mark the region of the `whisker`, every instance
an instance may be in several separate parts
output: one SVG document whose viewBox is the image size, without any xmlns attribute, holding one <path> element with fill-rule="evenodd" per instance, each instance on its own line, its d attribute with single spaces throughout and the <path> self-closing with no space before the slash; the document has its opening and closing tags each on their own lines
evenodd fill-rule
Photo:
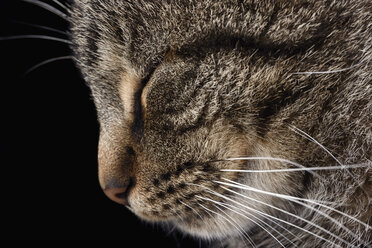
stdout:
<svg viewBox="0 0 372 248">
<path fill-rule="evenodd" d="M 46 3 L 36 0 L 20 0 L 22 1 L 33 4 L 42 8 L 43 8 L 67 21 L 69 21 L 69 17 L 64 13 L 52 6 Z"/>
<path fill-rule="evenodd" d="M 267 217 L 260 213 L 255 213 L 258 215 L 265 219 L 265 220 L 270 222 L 276 225 L 285 231 L 293 236 L 296 240 L 300 241 L 300 238 L 288 229 L 276 221 Z M 281 233 L 275 228 L 271 226 L 264 221 L 262 220 L 263 223 L 267 226 L 271 228 L 286 240 L 290 243 L 296 247 L 298 246 L 291 241 L 291 240 Z M 244 201 L 248 204 L 249 204 L 248 201 Z M 244 212 L 246 212 L 245 210 Z"/>
<path fill-rule="evenodd" d="M 326 204 L 333 204 L 332 202 L 313 200 L 314 199 L 299 198 L 297 197 L 280 194 L 257 189 L 252 187 L 241 184 L 225 178 L 221 178 L 232 183 L 234 184 L 232 184 L 228 183 L 228 184 L 221 182 L 218 183 L 223 184 L 230 186 L 236 187 L 253 191 L 260 193 L 266 194 L 290 200 L 303 201 L 319 205 L 320 206 L 328 209 L 344 216 L 353 220 L 366 227 L 367 230 L 372 228 L 372 227 L 354 217 L 340 211 L 332 207 L 325 205 Z M 219 181 L 215 181 L 213 182 L 217 182 Z"/>
<path fill-rule="evenodd" d="M 176 214 L 181 221 L 186 225 L 185 221 L 184 220 L 180 214 L 175 211 L 171 211 Z"/>
<path fill-rule="evenodd" d="M 259 215 L 264 218 L 269 220 L 270 221 L 274 223 L 289 233 L 297 239 L 299 238 L 293 233 L 289 230 L 278 223 L 270 219 L 264 215 L 260 213 L 256 213 Z M 199 185 L 191 183 L 187 183 L 188 185 L 197 186 L 202 188 L 211 193 L 215 195 L 219 194 L 217 193 L 211 189 L 205 186 L 201 185 Z M 220 186 L 221 188 L 225 188 L 224 186 Z M 252 205 L 248 202 L 245 202 L 250 205 Z M 229 206 L 233 207 L 238 208 L 236 207 L 231 205 Z M 228 203 L 221 203 L 222 205 Z M 239 209 L 242 211 L 246 212 L 246 211 Z M 258 218 L 253 215 L 254 217 L 258 219 Z M 266 224 L 263 220 L 262 222 Z M 287 240 L 290 242 L 292 241 Z"/>
<path fill-rule="evenodd" d="M 57 0 L 51 0 L 62 8 L 67 11 L 69 11 L 69 8 L 65 5 Z"/>
<path fill-rule="evenodd" d="M 338 160 L 330 151 L 314 138 L 302 130 L 292 125 L 289 125 L 289 128 L 293 130 L 296 133 L 309 140 L 317 145 L 321 148 L 335 160 L 340 166 L 344 167 L 347 165 L 345 165 Z M 368 196 L 369 196 L 368 192 L 366 192 L 361 186 L 360 188 L 361 184 L 360 182 L 359 184 L 357 179 L 350 171 L 346 170 L 346 173 L 350 176 L 352 177 L 355 182 L 364 193 Z"/>
<path fill-rule="evenodd" d="M 39 39 L 55 41 L 65 43 L 70 45 L 74 44 L 72 42 L 66 39 L 63 39 L 51 36 L 41 35 L 15 35 L 17 36 L 12 36 L 0 37 L 0 41 L 14 40 L 21 39 Z"/>
<path fill-rule="evenodd" d="M 313 211 L 318 213 L 326 218 L 336 224 L 344 230 L 353 236 L 354 238 L 359 239 L 361 238 L 353 232 L 338 221 L 327 214 L 311 206 L 301 202 L 302 201 L 294 200 L 289 200 L 303 206 L 312 210 Z M 319 204 L 315 203 L 320 206 L 322 205 L 320 204 Z"/>
<path fill-rule="evenodd" d="M 174 224 L 171 228 L 170 225 L 168 222 L 164 222 L 168 225 L 167 226 L 168 232 L 167 230 L 166 236 L 169 236 L 176 230 L 177 226 L 175 225 Z"/>
<path fill-rule="evenodd" d="M 243 207 L 256 213 L 259 213 L 271 219 L 277 220 L 278 221 L 294 227 L 300 230 L 301 230 L 329 243 L 338 247 L 342 247 L 341 246 L 334 243 L 334 242 L 314 233 L 294 224 L 271 215 L 258 210 L 254 208 L 249 207 L 239 202 L 228 197 L 208 189 L 207 187 L 199 185 L 195 185 L 195 186 L 199 186 L 205 188 L 211 193 L 217 196 L 230 201 L 238 205 Z M 221 187 L 228 191 L 241 196 L 247 199 L 261 203 L 277 210 L 287 214 L 292 215 L 296 218 L 301 218 L 289 212 L 271 205 L 260 201 L 256 199 L 246 196 L 234 191 L 222 186 Z M 304 219 L 305 223 L 307 220 Z M 324 231 L 328 232 L 327 230 Z"/>
<path fill-rule="evenodd" d="M 253 241 L 246 232 L 242 226 L 238 224 L 236 220 L 235 220 L 230 216 L 225 212 L 227 211 L 222 210 L 222 209 L 215 205 L 213 206 L 223 213 L 237 225 L 243 232 L 248 239 L 248 240 L 252 241 L 254 247 L 256 247 L 255 243 Z"/>
<path fill-rule="evenodd" d="M 302 201 L 303 201 L 315 204 L 321 206 L 330 210 L 338 213 L 355 221 L 364 226 L 368 229 L 371 228 L 365 223 L 353 217 L 338 210 L 318 202 L 318 201 L 311 200 L 303 198 L 301 198 L 274 193 L 258 189 L 248 186 L 223 178 L 225 180 L 233 183 L 233 184 L 214 181 L 214 182 L 225 185 L 233 187 L 252 191 L 265 194 L 270 195 L 288 200 L 304 206 L 314 211 L 319 213 L 330 220 L 337 224 L 343 229 L 353 235 L 356 235 L 352 232 L 342 224 L 333 218 L 314 208 L 308 205 L 301 202 Z"/>
<path fill-rule="evenodd" d="M 211 213 L 215 214 L 219 216 L 225 220 L 237 229 L 240 234 L 244 239 L 242 240 L 247 240 L 253 247 L 257 247 L 256 246 L 250 238 L 241 227 L 236 225 L 226 217 L 221 214 L 214 211 L 206 207 L 199 203 L 198 204 L 198 205 L 207 211 Z"/>
<path fill-rule="evenodd" d="M 203 220 L 202 216 L 198 213 L 200 212 L 198 212 L 192 207 L 180 200 L 179 202 L 185 206 L 189 208 L 193 211 L 199 216 L 201 220 Z"/>
<path fill-rule="evenodd" d="M 278 230 L 271 226 L 270 225 L 253 214 L 241 209 L 237 208 L 237 207 L 230 204 L 222 203 L 220 204 L 225 207 L 251 221 L 260 227 L 267 233 L 272 237 L 283 247 L 285 247 L 282 242 L 279 241 L 274 235 L 261 225 L 255 221 L 254 221 L 250 218 L 249 218 L 245 215 L 230 208 L 240 209 L 238 210 L 251 216 L 259 222 L 266 226 L 279 235 L 294 246 L 295 247 L 299 247 L 295 244 L 284 235 L 278 231 Z M 265 219 L 271 221 L 272 223 L 272 220 L 270 220 L 266 217 L 264 217 Z M 226 206 L 230 206 L 231 207 L 226 207 Z"/>
<path fill-rule="evenodd" d="M 289 164 L 297 167 L 306 169 L 307 167 L 304 166 L 296 162 L 286 159 L 274 157 L 235 157 L 233 158 L 229 158 L 218 160 L 214 160 L 210 162 L 214 162 L 232 161 L 241 160 L 251 160 L 255 161 L 256 160 L 260 160 L 275 161 Z M 325 179 L 318 174 L 317 173 L 310 170 L 309 173 L 319 178 L 324 180 Z"/>
<path fill-rule="evenodd" d="M 362 163 L 360 164 L 347 165 L 339 166 L 332 166 L 318 167 L 298 168 L 279 169 L 265 170 L 249 170 L 229 169 L 222 169 L 219 171 L 228 172 L 234 172 L 253 173 L 263 173 L 282 172 L 291 172 L 304 171 L 323 170 L 334 170 L 345 169 L 356 168 L 367 167 L 369 163 Z"/>
<path fill-rule="evenodd" d="M 57 57 L 49 59 L 37 64 L 29 69 L 29 70 L 26 71 L 24 75 L 26 75 L 38 68 L 42 66 L 53 62 L 63 60 L 72 59 L 75 57 L 71 56 L 60 56 L 62 57 Z"/>
<path fill-rule="evenodd" d="M 53 28 L 41 25 L 28 23 L 27 22 L 17 21 L 11 21 L 14 23 L 25 25 L 41 29 L 54 32 L 64 35 L 67 35 L 67 32 Z"/>
<path fill-rule="evenodd" d="M 339 69 L 335 70 L 321 71 L 298 72 L 291 73 L 291 75 L 298 75 L 303 74 L 307 75 L 316 74 L 329 74 L 342 72 L 350 70 L 363 64 L 369 60 L 365 60 L 361 62 L 346 68 Z"/>
<path fill-rule="evenodd" d="M 229 207 L 228 207 L 224 205 L 229 205 L 233 207 L 232 205 L 228 204 L 224 204 L 216 201 L 209 198 L 200 196 L 195 196 L 201 199 L 203 199 L 214 203 L 220 206 L 222 206 L 239 215 L 242 216 L 250 221 L 254 223 L 265 231 L 272 237 L 283 247 L 285 247 L 276 237 L 265 228 L 257 222 L 254 220 L 245 215 L 234 210 Z M 252 214 L 245 211 L 243 211 L 247 214 L 248 214 L 256 219 L 258 219 L 257 217 Z"/>
<path fill-rule="evenodd" d="M 342 166 L 343 165 L 328 149 L 318 142 L 318 141 L 308 134 L 300 129 L 292 125 L 289 125 L 290 130 L 291 129 L 298 134 L 299 134 L 307 139 L 311 141 L 320 147 L 334 159 L 338 164 Z"/>
<path fill-rule="evenodd" d="M 324 228 L 305 219 L 301 217 L 291 213 L 287 211 L 276 207 L 270 204 L 268 204 L 250 197 L 244 195 L 229 189 L 225 187 L 221 187 L 240 196 L 250 200 L 253 200 L 260 203 L 270 207 L 281 212 L 305 222 L 323 231 L 329 235 L 337 239 L 342 242 L 352 246 L 350 243 L 325 229 Z M 325 241 L 330 242 L 333 244 L 333 242 L 311 232 L 307 230 L 289 222 L 280 219 L 270 215 L 273 218 L 283 222 L 287 224 L 298 228 L 301 230 L 311 234 Z M 261 212 L 262 214 L 266 215 L 268 215 L 262 212 Z"/>
<path fill-rule="evenodd" d="M 258 217 L 253 214 L 246 211 L 230 204 L 225 203 L 221 203 L 222 205 L 226 205 L 236 209 L 238 209 L 243 212 L 250 215 L 277 233 L 290 243 L 296 247 L 298 246 L 295 244 L 289 239 L 275 228 L 271 226 L 263 220 L 259 219 Z M 273 223 L 284 230 L 290 234 L 298 240 L 299 240 L 299 237 L 297 236 L 292 232 L 280 224 L 273 220 L 259 213 L 255 213 L 266 220 L 271 222 L 272 223 Z M 247 201 L 244 201 L 248 204 L 252 206 L 252 204 Z M 223 186 L 222 187 L 223 189 Z"/>
</svg>

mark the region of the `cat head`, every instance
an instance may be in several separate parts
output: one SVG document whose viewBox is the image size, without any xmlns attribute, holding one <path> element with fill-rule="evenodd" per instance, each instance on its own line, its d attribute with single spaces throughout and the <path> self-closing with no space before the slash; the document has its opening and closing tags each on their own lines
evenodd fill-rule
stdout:
<svg viewBox="0 0 372 248">
<path fill-rule="evenodd" d="M 257 223 L 257 209 L 263 215 L 284 204 L 285 199 L 275 197 L 275 194 L 300 196 L 309 184 L 317 177 L 315 173 L 302 172 L 260 173 L 242 173 L 235 170 L 257 170 L 280 169 L 291 167 L 301 168 L 306 161 L 331 161 L 332 157 L 318 156 L 322 148 L 295 132 L 292 123 L 310 129 L 322 114 L 324 102 L 329 101 L 329 92 L 324 90 L 340 81 L 339 75 L 309 79 L 308 75 L 293 75 L 294 71 L 304 71 L 313 64 L 312 54 L 321 61 L 327 59 L 319 55 L 313 45 L 314 40 L 325 39 L 331 30 L 313 24 L 326 18 L 335 22 L 336 18 L 321 15 L 314 17 L 313 12 L 307 11 L 308 5 L 293 5 L 303 12 L 301 25 L 295 22 L 272 24 L 278 13 L 277 7 L 263 3 L 255 5 L 225 1 L 199 1 L 168 3 L 161 1 L 146 2 L 106 1 L 82 1 L 75 1 L 71 14 L 71 34 L 76 62 L 91 89 L 100 122 L 99 161 L 99 180 L 102 188 L 109 198 L 126 206 L 137 215 L 148 221 L 172 223 L 181 229 L 195 235 L 210 238 L 239 234 L 242 230 Z M 240 215 L 243 201 L 247 213 L 243 219 Z M 293 8 L 287 13 L 284 7 L 281 16 L 293 15 Z M 251 190 L 243 190 L 242 185 L 249 185 Z M 294 204 L 286 202 L 286 210 Z M 299 27 L 293 33 L 294 25 Z"/>
</svg>

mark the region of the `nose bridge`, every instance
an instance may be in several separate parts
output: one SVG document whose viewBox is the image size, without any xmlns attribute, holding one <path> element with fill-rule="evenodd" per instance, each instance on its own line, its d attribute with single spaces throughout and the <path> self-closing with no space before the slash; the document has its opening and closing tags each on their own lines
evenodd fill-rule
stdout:
<svg viewBox="0 0 372 248">
<path fill-rule="evenodd" d="M 128 154 L 126 147 L 128 147 L 128 143 L 125 139 L 125 135 L 119 130 L 106 133 L 101 131 L 98 150 L 98 169 L 99 181 L 102 189 L 126 187 L 129 184 L 130 180 L 133 176 L 133 159 L 130 154 Z"/>
</svg>

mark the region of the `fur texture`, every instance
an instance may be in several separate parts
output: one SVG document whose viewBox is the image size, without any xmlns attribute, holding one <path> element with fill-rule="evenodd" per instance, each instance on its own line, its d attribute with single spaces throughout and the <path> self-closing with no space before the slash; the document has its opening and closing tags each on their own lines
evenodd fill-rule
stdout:
<svg viewBox="0 0 372 248">
<path fill-rule="evenodd" d="M 372 185 L 372 67 L 372 4 L 371 0 L 291 1 L 214 1 L 210 0 L 170 1 L 76 0 L 71 9 L 71 37 L 76 62 L 91 89 L 101 125 L 99 151 L 99 177 L 102 188 L 132 185 L 128 197 L 131 211 L 145 220 L 169 223 L 194 236 L 217 241 L 214 246 L 233 247 L 371 247 Z M 298 168 L 294 165 L 307 168 L 357 165 L 358 169 L 314 170 L 250 173 L 225 171 L 229 169 L 260 170 Z"/>
</svg>

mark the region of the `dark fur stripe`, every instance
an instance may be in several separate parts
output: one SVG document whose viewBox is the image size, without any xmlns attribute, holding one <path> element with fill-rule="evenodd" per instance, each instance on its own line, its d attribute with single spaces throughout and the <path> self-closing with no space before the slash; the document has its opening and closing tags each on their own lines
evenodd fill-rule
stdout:
<svg viewBox="0 0 372 248">
<path fill-rule="evenodd" d="M 89 25 L 88 30 L 87 28 L 88 33 L 86 37 L 87 39 L 87 65 L 91 66 L 94 65 L 98 57 L 97 55 L 98 49 L 97 41 L 101 39 L 99 31 L 98 33 L 98 28 L 96 24 L 93 22 L 92 21 Z"/>
<path fill-rule="evenodd" d="M 258 109 L 256 130 L 258 134 L 263 138 L 270 129 L 271 129 L 270 125 L 278 114 L 287 107 L 292 105 L 298 100 L 304 96 L 308 90 L 310 90 L 313 86 L 312 84 L 308 84 L 307 86 L 300 91 L 294 92 L 289 89 L 283 90 L 281 93 L 279 89 L 278 92 L 273 92 L 271 98 L 267 98 L 263 101 L 258 103 L 254 108 Z"/>
</svg>

